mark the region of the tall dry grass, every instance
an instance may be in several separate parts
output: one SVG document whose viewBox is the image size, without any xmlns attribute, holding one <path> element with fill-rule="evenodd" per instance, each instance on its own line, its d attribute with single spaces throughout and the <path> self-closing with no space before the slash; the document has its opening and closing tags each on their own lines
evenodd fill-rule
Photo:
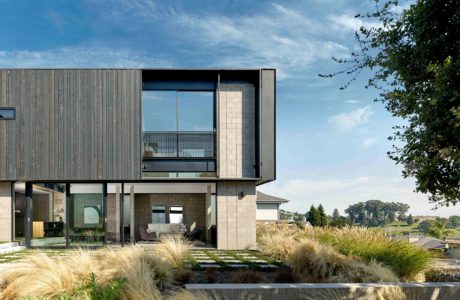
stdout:
<svg viewBox="0 0 460 300">
<path fill-rule="evenodd" d="M 162 236 L 160 245 L 155 250 L 162 256 L 168 260 L 173 266 L 177 267 L 181 267 L 184 263 L 188 253 L 191 249 L 193 245 L 193 242 L 179 235 L 167 235 L 163 237 Z"/>
<path fill-rule="evenodd" d="M 360 227 L 328 228 L 313 227 L 305 229 L 305 236 L 313 238 L 322 243 L 330 245 L 342 254 L 349 255 L 358 256 L 367 261 L 376 261 L 390 268 L 403 280 L 415 280 L 420 273 L 427 269 L 433 256 L 427 251 L 403 241 L 397 240 L 391 240 L 385 236 L 381 230 L 377 229 L 371 229 Z"/>
<path fill-rule="evenodd" d="M 0 299 L 38 298 L 42 297 L 49 298 L 55 298 L 63 295 L 78 299 L 88 299 L 88 291 L 82 291 L 82 287 L 88 284 L 89 278 L 94 278 L 100 286 L 108 286 L 116 280 L 123 279 L 123 285 L 116 299 L 149 299 L 153 300 L 162 299 L 160 290 L 171 285 L 173 269 L 182 264 L 188 254 L 190 247 L 190 242 L 180 240 L 177 236 L 174 239 L 165 239 L 156 251 L 148 251 L 140 247 L 133 246 L 115 250 L 105 248 L 97 251 L 79 250 L 66 257 L 50 257 L 43 253 L 34 254 L 17 263 L 11 268 L 6 271 L 3 277 L 5 281 L 3 290 L 0 291 Z"/>
<path fill-rule="evenodd" d="M 84 285 L 94 273 L 98 284 L 105 285 L 118 278 L 127 278 L 119 295 L 120 299 L 161 299 L 158 285 L 159 274 L 166 271 L 171 279 L 171 267 L 166 262 L 162 261 L 152 253 L 137 247 L 127 247 L 121 250 L 115 251 L 108 249 L 104 249 L 92 252 L 90 251 L 80 250 L 73 254 L 66 257 L 50 257 L 42 253 L 32 255 L 17 263 L 4 274 L 5 287 L 0 293 L 0 298 L 13 299 L 32 297 L 43 297 L 52 298 L 64 294 L 82 298 L 80 287 Z M 171 281 L 162 281 L 161 284 L 166 285 Z"/>
<path fill-rule="evenodd" d="M 259 224 L 257 230 L 258 246 L 260 250 L 266 254 L 283 261 L 289 260 L 290 257 L 299 246 L 301 241 L 305 238 L 323 245 L 327 245 L 336 251 L 348 257 L 352 257 L 356 260 L 364 262 L 368 265 L 379 263 L 381 268 L 386 267 L 391 269 L 401 280 L 412 280 L 416 279 L 418 275 L 428 267 L 431 259 L 431 254 L 423 249 L 418 248 L 403 241 L 399 241 L 391 240 L 384 236 L 381 231 L 359 227 L 330 228 L 326 227 L 312 227 L 303 229 L 296 227 L 285 228 L 281 230 L 275 226 Z M 382 272 L 386 271 L 382 268 Z"/>
<path fill-rule="evenodd" d="M 302 239 L 299 243 L 294 252 L 288 258 L 287 263 L 296 274 L 307 282 L 395 282 L 399 280 L 392 271 L 376 263 L 365 263 L 354 257 L 348 256 L 341 254 L 329 246 L 321 244 L 314 240 L 310 239 Z"/>
</svg>

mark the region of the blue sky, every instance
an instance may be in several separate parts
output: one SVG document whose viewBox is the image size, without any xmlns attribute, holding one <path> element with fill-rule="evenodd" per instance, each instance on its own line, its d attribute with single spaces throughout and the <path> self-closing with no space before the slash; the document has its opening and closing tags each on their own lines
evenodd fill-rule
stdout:
<svg viewBox="0 0 460 300">
<path fill-rule="evenodd" d="M 341 67 L 331 60 L 331 56 L 346 57 L 356 46 L 353 33 L 364 22 L 353 17 L 356 13 L 367 11 L 374 6 L 371 0 L 338 0 L 252 1 L 157 1 L 151 0 L 75 1 L 0 1 L 0 67 L 276 67 L 278 72 L 277 93 L 277 159 L 278 181 L 260 187 L 262 191 L 290 199 L 285 208 L 305 212 L 310 205 L 322 203 L 330 214 L 335 207 L 343 210 L 350 204 L 371 199 L 409 203 L 413 214 L 451 215 L 453 209 L 443 209 L 433 212 L 426 196 L 414 193 L 414 180 L 401 178 L 401 169 L 385 156 L 391 145 L 387 140 L 392 126 L 401 123 L 387 112 L 381 103 L 372 102 L 377 92 L 363 89 L 366 73 L 347 89 L 340 92 L 339 88 L 346 78 L 322 79 L 316 74 L 334 71 Z"/>
</svg>

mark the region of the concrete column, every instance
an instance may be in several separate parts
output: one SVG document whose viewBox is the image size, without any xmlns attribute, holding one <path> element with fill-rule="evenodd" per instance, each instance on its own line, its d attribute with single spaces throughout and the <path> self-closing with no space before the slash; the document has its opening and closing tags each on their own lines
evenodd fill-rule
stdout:
<svg viewBox="0 0 460 300">
<path fill-rule="evenodd" d="M 254 249 L 256 246 L 256 187 L 254 182 L 234 181 L 236 182 L 219 182 L 217 192 L 217 225 L 218 241 L 217 245 L 218 249 L 238 250 L 247 248 Z"/>
<path fill-rule="evenodd" d="M 13 241 L 12 230 L 12 213 L 13 213 L 12 209 L 13 205 L 12 184 L 11 182 L 0 182 L 0 241 L 9 242 Z"/>
</svg>

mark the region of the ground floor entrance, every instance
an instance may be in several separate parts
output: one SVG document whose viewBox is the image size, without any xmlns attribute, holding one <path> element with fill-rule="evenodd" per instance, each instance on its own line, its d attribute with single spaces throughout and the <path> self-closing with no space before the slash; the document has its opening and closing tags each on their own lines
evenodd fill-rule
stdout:
<svg viewBox="0 0 460 300">
<path fill-rule="evenodd" d="M 0 241 L 17 241 L 31 248 L 94 247 L 106 245 L 124 245 L 130 243 L 154 243 L 159 241 L 162 236 L 173 234 L 183 235 L 206 247 L 212 246 L 221 249 L 242 249 L 255 247 L 255 216 L 256 212 L 255 193 L 255 182 L 238 182 L 123 183 L 19 182 L 0 182 L 0 226 Z"/>
</svg>

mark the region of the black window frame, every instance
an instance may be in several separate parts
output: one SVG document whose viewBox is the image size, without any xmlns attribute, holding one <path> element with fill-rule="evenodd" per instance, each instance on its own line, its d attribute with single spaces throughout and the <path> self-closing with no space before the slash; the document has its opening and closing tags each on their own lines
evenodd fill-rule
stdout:
<svg viewBox="0 0 460 300">
<path fill-rule="evenodd" d="M 16 108 L 14 107 L 0 107 L 0 120 L 15 120 L 16 118 Z M 13 116 L 12 118 L 8 117 L 2 117 L 1 112 L 3 110 L 13 111 Z"/>
</svg>

